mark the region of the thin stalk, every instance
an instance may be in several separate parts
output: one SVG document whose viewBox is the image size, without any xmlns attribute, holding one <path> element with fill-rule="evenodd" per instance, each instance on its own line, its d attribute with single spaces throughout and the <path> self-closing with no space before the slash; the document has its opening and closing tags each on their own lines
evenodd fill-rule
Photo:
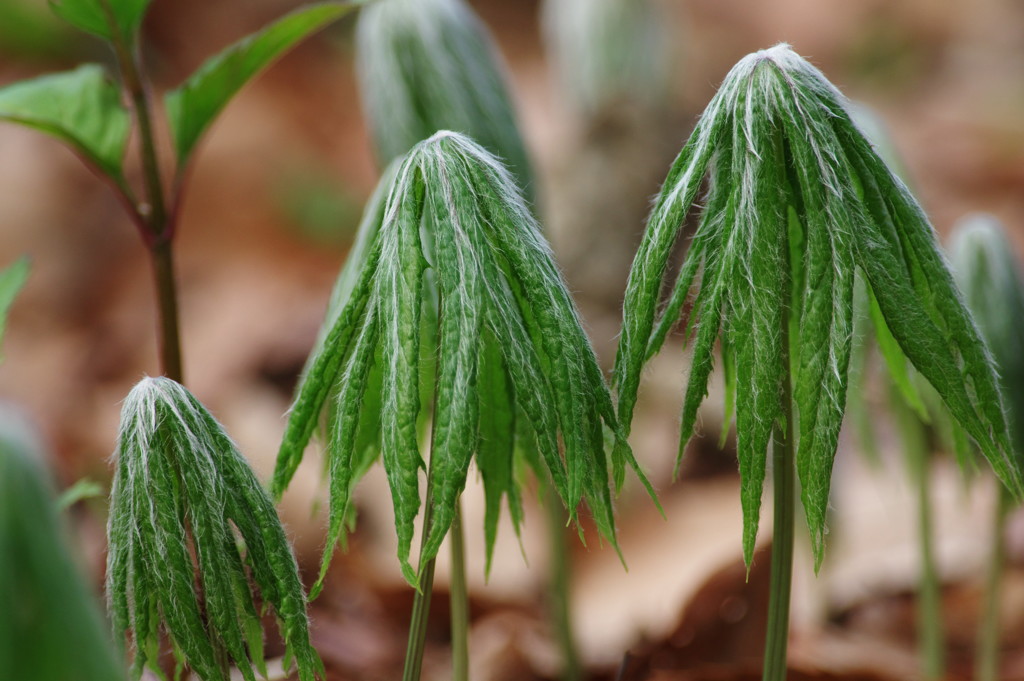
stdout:
<svg viewBox="0 0 1024 681">
<path fill-rule="evenodd" d="M 789 326 L 788 311 L 783 311 L 782 331 L 783 365 L 788 368 L 783 383 L 783 408 L 785 416 L 785 426 L 776 428 L 772 452 L 774 517 L 772 550 L 770 572 L 770 589 L 765 650 L 763 666 L 763 681 L 785 681 L 787 672 L 787 656 L 795 526 L 795 461 L 792 437 L 793 431 L 793 405 L 789 364 Z"/>
<path fill-rule="evenodd" d="M 920 578 L 917 608 L 918 641 L 922 673 L 925 679 L 934 680 L 945 678 L 944 632 L 940 582 L 935 555 L 932 504 L 930 485 L 930 457 L 924 425 L 893 389 L 892 402 L 912 478 L 918 497 L 918 526 L 920 557 Z"/>
<path fill-rule="evenodd" d="M 167 211 L 164 186 L 161 176 L 149 92 L 137 47 L 123 37 L 115 40 L 115 52 L 120 66 L 124 88 L 131 102 L 139 133 L 139 147 L 146 203 L 136 206 L 135 215 L 141 217 L 140 234 L 150 250 L 154 272 L 160 321 L 159 326 L 159 343 L 162 371 L 168 377 L 179 382 L 183 382 L 177 297 L 171 244 L 175 230 L 175 221 Z"/>
<path fill-rule="evenodd" d="M 991 550 L 987 572 L 976 654 L 975 677 L 976 681 L 998 681 L 1001 636 L 1000 617 L 1001 591 L 1006 549 L 1005 533 L 1007 516 L 1012 504 L 1012 496 L 1003 485 L 998 483 L 998 497 L 994 511 L 992 527 Z"/>
<path fill-rule="evenodd" d="M 461 500 L 457 500 L 449 536 L 451 551 L 450 597 L 450 608 L 452 664 L 452 681 L 468 681 L 469 677 L 469 607 L 465 565 L 464 536 L 461 519 Z"/>
<path fill-rule="evenodd" d="M 436 403 L 437 397 L 435 392 L 430 437 L 430 458 L 428 463 L 423 523 L 421 533 L 421 540 L 418 563 L 418 576 L 419 580 L 414 597 L 406 655 L 402 681 L 420 681 L 436 562 L 437 557 L 424 561 L 424 550 L 430 534 L 433 519 L 432 506 L 434 469 L 433 462 L 436 428 Z M 436 345 L 439 349 L 442 345 L 441 332 L 442 328 L 443 298 L 438 294 L 438 320 L 436 336 Z M 440 366 L 439 357 L 435 365 L 435 387 Z M 458 515 L 458 505 L 455 514 Z"/>
<path fill-rule="evenodd" d="M 183 374 L 180 343 L 179 320 L 171 241 L 162 240 L 152 248 L 151 253 L 158 301 L 160 325 L 159 347 L 163 372 L 169 378 L 183 384 Z"/>
<path fill-rule="evenodd" d="M 548 484 L 546 505 L 550 551 L 549 612 L 562 656 L 562 668 L 560 676 L 563 681 L 579 681 L 582 677 L 581 665 L 575 642 L 570 609 L 570 588 L 571 558 L 566 539 L 566 518 L 563 504 L 553 484 Z"/>
<path fill-rule="evenodd" d="M 419 564 L 419 584 L 414 596 L 405 664 L 402 681 L 420 681 L 433 586 L 436 558 L 424 561 L 423 552 L 430 530 L 432 518 L 431 508 L 433 488 L 433 467 L 432 462 L 428 466 L 426 495 Z M 431 450 L 433 447 L 433 432 L 431 438 Z"/>
</svg>

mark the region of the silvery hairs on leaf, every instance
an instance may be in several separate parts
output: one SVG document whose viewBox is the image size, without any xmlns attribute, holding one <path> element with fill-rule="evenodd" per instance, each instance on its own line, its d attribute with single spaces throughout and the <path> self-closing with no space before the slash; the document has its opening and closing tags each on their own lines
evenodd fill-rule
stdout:
<svg viewBox="0 0 1024 681">
<path fill-rule="evenodd" d="M 484 25 L 463 0 L 379 0 L 360 9 L 356 31 L 356 66 L 363 106 L 380 160 L 385 164 L 407 153 L 414 145 L 441 130 L 453 130 L 469 136 L 508 165 L 529 199 L 533 191 L 532 174 L 526 149 L 519 132 L 505 77 L 506 69 L 494 43 Z"/>
<path fill-rule="evenodd" d="M 249 582 L 258 588 L 263 607 L 274 608 L 289 657 L 295 661 L 301 681 L 310 681 L 323 675 L 322 663 L 310 644 L 305 599 L 294 558 L 272 502 L 238 450 L 214 418 L 183 386 L 167 378 L 145 378 L 129 393 L 123 405 L 108 528 L 107 595 L 116 635 L 132 634 L 135 656 L 133 672 L 137 679 L 146 665 L 157 672 L 161 626 L 168 633 L 179 661 L 186 661 L 203 681 L 228 681 L 227 663 L 232 660 L 247 681 L 254 681 L 253 664 L 265 676 L 261 623 Z M 202 591 L 201 600 L 194 587 L 196 567 Z"/>
<path fill-rule="evenodd" d="M 797 468 L 817 566 L 821 561 L 832 466 L 844 410 L 851 340 L 853 276 L 859 267 L 895 340 L 919 372 L 934 386 L 958 422 L 979 445 L 1000 478 L 1015 492 L 1021 492 L 1021 471 L 1012 457 L 996 378 L 980 336 L 955 287 L 928 220 L 904 184 L 891 173 L 850 119 L 844 97 L 819 71 L 784 44 L 746 56 L 731 70 L 675 161 L 657 199 L 632 268 L 624 302 L 624 320 L 616 365 L 620 423 L 628 433 L 643 364 L 660 346 L 677 321 L 692 288 L 696 290 L 688 331 L 694 336 L 692 365 L 682 411 L 680 452 L 693 433 L 697 408 L 706 395 L 715 341 L 721 335 L 725 367 L 733 367 L 728 399 L 735 398 L 744 528 L 744 555 L 749 565 L 757 531 L 768 443 L 775 428 L 782 427 L 783 381 L 791 381 L 798 423 L 795 434 Z M 700 221 L 666 306 L 654 323 L 669 254 L 705 176 L 709 178 Z M 790 316 L 790 364 L 784 367 L 781 327 L 786 307 Z"/>
<path fill-rule="evenodd" d="M 337 401 L 328 409 L 330 496 L 330 525 L 319 585 L 342 532 L 354 485 L 380 451 L 392 492 L 401 566 L 411 585 L 418 582 L 409 560 L 414 520 L 420 509 L 419 474 L 425 466 L 419 447 L 417 421 L 433 401 L 431 528 L 421 553 L 423 562 L 435 556 L 449 527 L 473 457 L 482 477 L 489 511 L 485 520 L 488 556 L 492 550 L 499 503 L 504 494 L 518 522 L 518 494 L 511 464 L 517 436 L 530 432 L 544 469 L 575 519 L 576 506 L 585 497 L 601 535 L 616 544 L 603 428 L 618 431 L 611 399 L 571 299 L 537 225 L 509 173 L 492 155 L 464 136 L 444 130 L 416 146 L 397 169 L 359 277 L 299 387 L 278 458 L 271 490 L 279 496 L 290 481 L 333 389 Z M 611 457 L 618 483 L 628 463 L 644 479 L 624 442 Z M 435 319 L 438 331 L 422 332 Z M 423 386 L 433 382 L 432 394 L 424 395 Z"/>
<path fill-rule="evenodd" d="M 991 352 L 999 374 L 1017 458 L 1024 457 L 1024 277 L 1013 246 L 1000 222 L 991 215 L 976 214 L 968 216 L 958 222 L 953 231 L 949 251 L 957 282 Z"/>
</svg>

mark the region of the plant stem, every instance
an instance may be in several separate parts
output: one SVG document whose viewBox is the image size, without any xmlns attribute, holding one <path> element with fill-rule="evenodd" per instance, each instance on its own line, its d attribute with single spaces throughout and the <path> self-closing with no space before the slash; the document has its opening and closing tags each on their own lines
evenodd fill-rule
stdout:
<svg viewBox="0 0 1024 681">
<path fill-rule="evenodd" d="M 183 384 L 183 374 L 180 345 L 179 321 L 171 241 L 161 241 L 154 246 L 151 251 L 158 300 L 160 323 L 159 344 L 163 373 L 169 378 Z"/>
<path fill-rule="evenodd" d="M 917 607 L 918 638 L 923 678 L 931 680 L 945 678 L 944 626 L 943 628 L 940 583 L 934 549 L 932 507 L 930 484 L 930 458 L 926 434 L 920 420 L 893 388 L 892 404 L 905 449 L 912 480 L 918 495 L 918 525 L 920 556 L 920 580 Z"/>
<path fill-rule="evenodd" d="M 975 681 L 999 681 L 1000 637 L 1000 599 L 1006 546 L 1005 539 L 1006 521 L 1012 500 L 1010 493 L 1001 483 L 998 483 L 998 497 L 994 511 L 992 528 L 991 551 L 987 573 L 977 647 L 975 670 Z"/>
<path fill-rule="evenodd" d="M 549 593 L 549 612 L 562 655 L 561 680 L 566 681 L 579 681 L 582 677 L 579 656 L 576 648 L 570 609 L 570 585 L 571 559 L 566 539 L 566 520 L 563 504 L 553 484 L 549 483 L 545 503 L 548 519 L 548 530 L 551 555 Z"/>
<path fill-rule="evenodd" d="M 149 248 L 154 271 L 160 320 L 159 343 L 162 373 L 175 381 L 183 382 L 177 299 L 171 243 L 175 232 L 175 221 L 167 211 L 164 187 L 162 182 L 148 88 L 136 45 L 123 38 L 114 41 L 117 59 L 120 64 L 124 87 L 131 102 L 139 133 L 139 145 L 145 195 L 145 203 L 136 207 L 135 217 L 143 220 L 139 226 L 143 239 Z"/>
<path fill-rule="evenodd" d="M 436 558 L 424 561 L 423 553 L 429 534 L 432 518 L 431 508 L 433 488 L 433 466 L 431 462 L 428 466 L 426 495 L 419 561 L 419 584 L 414 596 L 409 635 L 402 681 L 420 681 L 434 577 Z M 430 442 L 433 444 L 433 434 Z"/>
<path fill-rule="evenodd" d="M 792 438 L 793 428 L 793 408 L 789 362 L 789 326 L 788 313 L 783 313 L 782 332 L 783 364 L 787 369 L 783 384 L 783 408 L 785 416 L 785 427 L 777 427 L 772 450 L 774 515 L 767 628 L 762 681 L 785 681 L 787 670 L 787 655 L 795 525 L 795 464 Z"/>
<path fill-rule="evenodd" d="M 452 681 L 469 681 L 469 645 L 468 641 L 469 625 L 469 608 L 465 564 L 464 540 L 461 519 L 461 499 L 456 501 L 452 523 L 449 533 L 451 552 L 450 597 L 451 646 L 452 652 Z"/>
<path fill-rule="evenodd" d="M 406 655 L 402 681 L 420 681 L 423 659 L 436 562 L 436 557 L 425 561 L 424 554 L 433 521 L 432 504 L 434 477 L 433 459 L 436 428 L 437 396 L 435 391 L 432 408 L 430 443 L 430 457 L 427 468 L 427 474 L 423 521 L 418 563 L 418 583 L 414 597 Z M 436 347 L 441 347 L 443 300 L 439 292 L 437 318 Z M 440 359 L 436 358 L 434 367 L 435 375 L 434 384 L 436 387 L 440 366 Z M 458 514 L 458 504 L 456 504 L 456 514 Z"/>
</svg>

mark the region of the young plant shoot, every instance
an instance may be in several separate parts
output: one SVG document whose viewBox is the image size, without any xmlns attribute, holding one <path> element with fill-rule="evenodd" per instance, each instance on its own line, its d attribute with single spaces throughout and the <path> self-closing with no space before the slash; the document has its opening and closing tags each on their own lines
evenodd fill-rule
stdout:
<svg viewBox="0 0 1024 681">
<path fill-rule="evenodd" d="M 49 6 L 72 25 L 103 40 L 112 49 L 121 80 L 116 84 L 101 64 L 85 64 L 71 71 L 46 75 L 0 88 L 0 119 L 33 128 L 55 137 L 71 147 L 87 166 L 112 187 L 150 252 L 160 315 L 159 347 L 163 374 L 181 382 L 183 375 L 172 245 L 177 230 L 180 202 L 192 157 L 199 140 L 234 95 L 263 69 L 296 43 L 348 12 L 355 4 L 340 2 L 328 2 L 304 7 L 234 44 L 208 60 L 179 87 L 166 94 L 164 103 L 175 155 L 171 182 L 166 181 L 156 142 L 151 85 L 141 57 L 140 28 L 150 0 L 53 0 Z M 124 159 L 133 130 L 137 130 L 141 193 L 134 189 Z M 131 102 L 130 110 L 121 101 Z"/>
<path fill-rule="evenodd" d="M 324 675 L 321 661 L 310 644 L 305 598 L 293 554 L 269 496 L 221 426 L 183 386 L 167 378 L 145 378 L 130 392 L 123 405 L 108 529 L 107 592 L 115 633 L 120 637 L 130 632 L 134 646 L 133 678 L 139 678 L 146 666 L 159 674 L 160 630 L 166 631 L 179 664 L 187 663 L 203 681 L 228 681 L 228 665 L 233 662 L 247 681 L 255 681 L 254 667 L 266 677 L 260 616 L 269 607 L 275 612 L 289 658 L 295 663 L 300 681 L 311 681 Z M 202 597 L 195 591 L 197 568 Z"/>
<path fill-rule="evenodd" d="M 817 568 L 822 560 L 831 471 L 844 411 L 852 330 L 852 299 L 855 271 L 859 267 L 896 342 L 920 373 L 933 385 L 957 421 L 977 443 L 1001 480 L 1018 496 L 1022 490 L 1021 469 L 1012 453 L 997 381 L 986 350 L 952 280 L 925 215 L 905 186 L 893 175 L 850 119 L 844 97 L 821 73 L 784 44 L 746 56 L 729 73 L 673 165 L 659 195 L 632 268 L 624 302 L 624 321 L 616 365 L 620 423 L 628 432 L 642 367 L 678 320 L 692 288 L 697 289 L 688 330 L 694 337 L 692 366 L 682 412 L 680 452 L 694 432 L 697 408 L 705 398 L 715 342 L 720 336 L 729 404 L 735 404 L 744 527 L 743 550 L 748 566 L 754 552 L 769 443 L 772 439 L 775 512 L 770 604 L 764 680 L 785 679 L 794 518 L 795 468 Z M 705 176 L 709 183 L 698 227 L 667 303 L 655 325 L 656 310 L 669 255 Z"/>
<path fill-rule="evenodd" d="M 999 222 L 992 217 L 976 215 L 963 220 L 954 231 L 949 252 L 958 283 L 986 341 L 998 369 L 1009 420 L 1015 457 L 1024 458 L 1024 290 L 1024 280 L 1012 246 Z M 991 553 L 983 602 L 975 666 L 975 680 L 980 681 L 996 681 L 999 677 L 1001 587 L 1005 558 L 1007 515 L 1013 506 L 1011 496 L 1001 487 L 993 516 Z"/>
<path fill-rule="evenodd" d="M 356 28 L 356 66 L 363 106 L 379 159 L 385 164 L 407 153 L 412 147 L 442 129 L 466 134 L 491 153 L 504 160 L 529 199 L 533 192 L 532 172 L 525 146 L 519 133 L 504 74 L 504 64 L 485 26 L 462 0 L 379 0 L 361 9 Z"/>
<path fill-rule="evenodd" d="M 418 590 L 404 679 L 419 679 L 434 559 L 454 517 L 472 459 L 482 476 L 488 511 L 485 520 L 487 552 L 492 553 L 500 500 L 506 496 L 515 524 L 521 519 L 512 459 L 517 439 L 528 432 L 539 455 L 532 464 L 551 480 L 574 520 L 580 500 L 586 499 L 601 535 L 616 546 L 604 430 L 618 433 L 611 399 L 574 307 L 537 224 L 508 171 L 485 150 L 459 133 L 441 132 L 414 147 L 397 169 L 358 280 L 301 384 L 287 427 L 271 486 L 279 497 L 292 477 L 333 390 L 337 400 L 328 410 L 330 494 L 329 531 L 317 587 L 321 586 L 334 549 L 344 530 L 354 485 L 380 452 L 392 492 L 400 563 L 406 579 Z M 415 521 L 421 505 L 425 507 L 418 571 L 409 562 Z M 624 440 L 611 460 L 619 483 L 628 464 L 641 473 Z M 432 401 L 429 463 L 420 451 L 418 420 L 426 414 Z M 426 469 L 425 501 L 420 499 L 420 470 Z"/>
</svg>

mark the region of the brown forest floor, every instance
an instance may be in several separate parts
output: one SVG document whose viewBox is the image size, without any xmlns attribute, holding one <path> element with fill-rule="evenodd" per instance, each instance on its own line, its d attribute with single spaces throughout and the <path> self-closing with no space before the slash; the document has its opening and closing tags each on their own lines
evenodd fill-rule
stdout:
<svg viewBox="0 0 1024 681">
<path fill-rule="evenodd" d="M 510 66 L 525 135 L 539 167 L 544 208 L 558 225 L 555 240 L 603 361 L 610 364 L 618 322 L 615 311 L 629 258 L 599 249 L 602 238 L 635 243 L 646 206 L 693 121 L 733 62 L 746 53 L 785 40 L 814 61 L 846 94 L 873 107 L 887 124 L 911 182 L 941 235 L 965 213 L 981 210 L 997 214 L 1024 253 L 1024 8 L 1011 0 L 962 2 L 853 0 L 847 2 L 707 0 L 665 2 L 675 43 L 670 113 L 654 130 L 612 125 L 581 130 L 559 100 L 542 49 L 533 0 L 473 2 L 496 33 Z M 377 172 L 355 91 L 350 20 L 298 49 L 240 94 L 207 138 L 192 174 L 178 244 L 186 382 L 220 419 L 264 478 L 272 466 L 294 380 L 312 343 L 330 288 Z M 0 371 L 0 396 L 29 413 L 51 447 L 55 477 L 62 488 L 87 475 L 108 485 L 120 400 L 143 373 L 156 373 L 155 322 L 147 256 L 111 194 L 63 148 L 38 134 L 0 125 L 0 264 L 27 252 L 33 259 L 32 277 L 12 311 Z M 669 518 L 663 521 L 639 491 L 628 487 L 619 507 L 627 574 L 610 549 L 574 547 L 573 607 L 588 678 L 627 681 L 733 681 L 757 678 L 767 594 L 767 544 L 747 577 L 741 562 L 735 458 L 712 445 L 718 417 L 710 407 L 703 418 L 709 436 L 690 450 L 680 483 L 671 481 L 684 357 L 669 352 L 658 359 L 635 427 L 636 449 L 661 493 Z M 798 546 L 791 679 L 918 679 L 914 650 L 914 501 L 882 417 L 883 468 L 863 465 L 854 437 L 844 438 L 837 463 L 830 555 L 818 579 L 812 578 L 806 546 Z M 315 639 L 333 681 L 371 681 L 399 677 L 411 595 L 396 566 L 384 476 L 372 473 L 359 494 L 360 523 L 347 555 L 337 557 L 326 590 L 311 609 Z M 544 614 L 545 516 L 532 504 L 521 541 L 528 566 L 510 528 L 503 528 L 491 583 L 483 584 L 480 491 L 472 487 L 465 497 L 472 597 L 473 681 L 555 679 L 559 658 Z M 934 475 L 951 679 L 968 679 L 991 490 L 983 481 L 966 491 L 952 467 L 940 461 Z M 155 0 L 145 28 L 159 86 L 173 85 L 215 50 L 296 5 L 286 0 Z M 280 508 L 307 575 L 314 573 L 323 536 L 321 490 L 315 462 L 303 471 Z M 1005 679 L 1024 679 L 1024 520 L 1012 519 L 1006 599 Z M 0 84 L 103 56 L 92 44 L 60 39 L 45 49 L 0 46 Z M 84 502 L 72 511 L 78 542 L 98 589 L 103 561 L 103 505 Z M 424 678 L 444 679 L 447 672 L 446 567 L 442 558 Z M 616 207 L 602 206 L 594 180 L 608 182 Z M 578 210 L 581 215 L 615 217 L 576 224 L 565 216 Z"/>
</svg>

